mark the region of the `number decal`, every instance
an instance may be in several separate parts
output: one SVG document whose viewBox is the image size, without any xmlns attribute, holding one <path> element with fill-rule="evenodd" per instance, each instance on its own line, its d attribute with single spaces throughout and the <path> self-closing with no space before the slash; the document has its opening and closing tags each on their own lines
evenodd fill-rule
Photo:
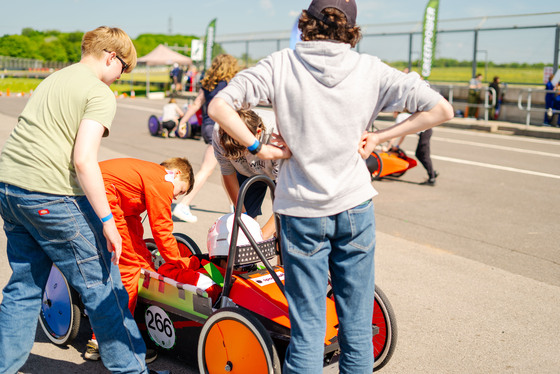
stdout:
<svg viewBox="0 0 560 374">
<path fill-rule="evenodd" d="M 173 323 L 165 311 L 161 308 L 157 306 L 150 306 L 145 313 L 145 321 L 150 338 L 159 346 L 163 348 L 170 349 L 175 345 L 176 338 Z"/>
</svg>

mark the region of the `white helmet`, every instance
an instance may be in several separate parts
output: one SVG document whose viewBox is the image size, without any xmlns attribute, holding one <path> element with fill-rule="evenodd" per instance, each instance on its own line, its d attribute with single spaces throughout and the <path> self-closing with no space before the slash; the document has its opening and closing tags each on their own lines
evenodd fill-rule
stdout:
<svg viewBox="0 0 560 374">
<path fill-rule="evenodd" d="M 229 248 L 234 220 L 234 213 L 229 213 L 217 219 L 209 230 L 207 237 L 207 246 L 209 257 L 212 258 L 222 256 L 227 257 L 229 253 Z M 258 243 L 263 241 L 260 225 L 252 218 L 246 214 L 242 214 L 242 220 L 254 240 Z M 238 247 L 250 244 L 247 238 L 240 228 L 238 236 L 237 243 Z"/>
</svg>

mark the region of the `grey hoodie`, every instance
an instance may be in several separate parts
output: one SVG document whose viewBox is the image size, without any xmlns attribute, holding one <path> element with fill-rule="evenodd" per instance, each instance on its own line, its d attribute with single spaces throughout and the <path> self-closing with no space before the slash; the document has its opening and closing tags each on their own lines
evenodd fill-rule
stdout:
<svg viewBox="0 0 560 374">
<path fill-rule="evenodd" d="M 358 147 L 361 136 L 380 112 L 402 111 L 405 107 L 411 112 L 429 110 L 439 102 L 441 96 L 430 88 L 416 73 L 405 74 L 383 63 L 376 57 L 351 51 L 349 44 L 326 41 L 299 42 L 294 50 L 286 49 L 274 53 L 260 61 L 255 67 L 241 71 L 217 96 L 225 100 L 235 109 L 248 106 L 252 107 L 262 103 L 270 103 L 275 111 L 278 129 L 292 152 L 292 158 L 282 161 L 278 177 L 273 211 L 282 214 L 301 217 L 317 217 L 334 215 L 358 205 L 376 195 L 365 163 L 358 153 Z"/>
</svg>

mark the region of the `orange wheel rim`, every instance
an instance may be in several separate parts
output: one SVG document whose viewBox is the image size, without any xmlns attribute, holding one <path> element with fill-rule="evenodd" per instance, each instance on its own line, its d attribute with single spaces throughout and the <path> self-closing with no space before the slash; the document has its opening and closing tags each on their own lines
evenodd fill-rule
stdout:
<svg viewBox="0 0 560 374">
<path fill-rule="evenodd" d="M 209 374 L 225 373 L 236 374 L 259 373 L 268 374 L 268 368 L 266 355 L 258 339 L 248 326 L 238 321 L 232 320 L 222 320 L 213 325 L 208 332 L 204 348 L 205 362 Z M 229 367 L 229 371 L 225 370 Z"/>
</svg>

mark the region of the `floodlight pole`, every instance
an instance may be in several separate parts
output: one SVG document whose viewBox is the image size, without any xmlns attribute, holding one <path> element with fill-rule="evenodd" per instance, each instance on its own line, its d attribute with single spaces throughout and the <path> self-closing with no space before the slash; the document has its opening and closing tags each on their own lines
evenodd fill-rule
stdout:
<svg viewBox="0 0 560 374">
<path fill-rule="evenodd" d="M 412 56 L 413 38 L 413 33 L 410 33 L 409 36 L 409 48 L 408 65 L 408 69 L 410 73 L 412 70 Z"/>
<path fill-rule="evenodd" d="M 560 42 L 560 24 L 557 24 L 556 29 L 555 41 L 554 52 L 554 61 L 553 66 L 555 71 L 560 68 L 559 65 Z"/>
<path fill-rule="evenodd" d="M 484 53 L 485 55 L 485 65 L 484 76 L 484 80 L 486 81 L 488 80 L 487 76 L 488 66 L 488 51 L 486 50 L 479 50 L 476 52 Z"/>
<path fill-rule="evenodd" d="M 472 78 L 475 78 L 477 69 L 477 57 L 478 33 L 478 29 L 475 29 L 474 32 L 474 42 L 473 51 L 472 70 Z"/>
<path fill-rule="evenodd" d="M 245 65 L 247 69 L 249 66 L 249 41 L 247 40 L 245 44 L 246 49 L 245 52 Z"/>
</svg>

